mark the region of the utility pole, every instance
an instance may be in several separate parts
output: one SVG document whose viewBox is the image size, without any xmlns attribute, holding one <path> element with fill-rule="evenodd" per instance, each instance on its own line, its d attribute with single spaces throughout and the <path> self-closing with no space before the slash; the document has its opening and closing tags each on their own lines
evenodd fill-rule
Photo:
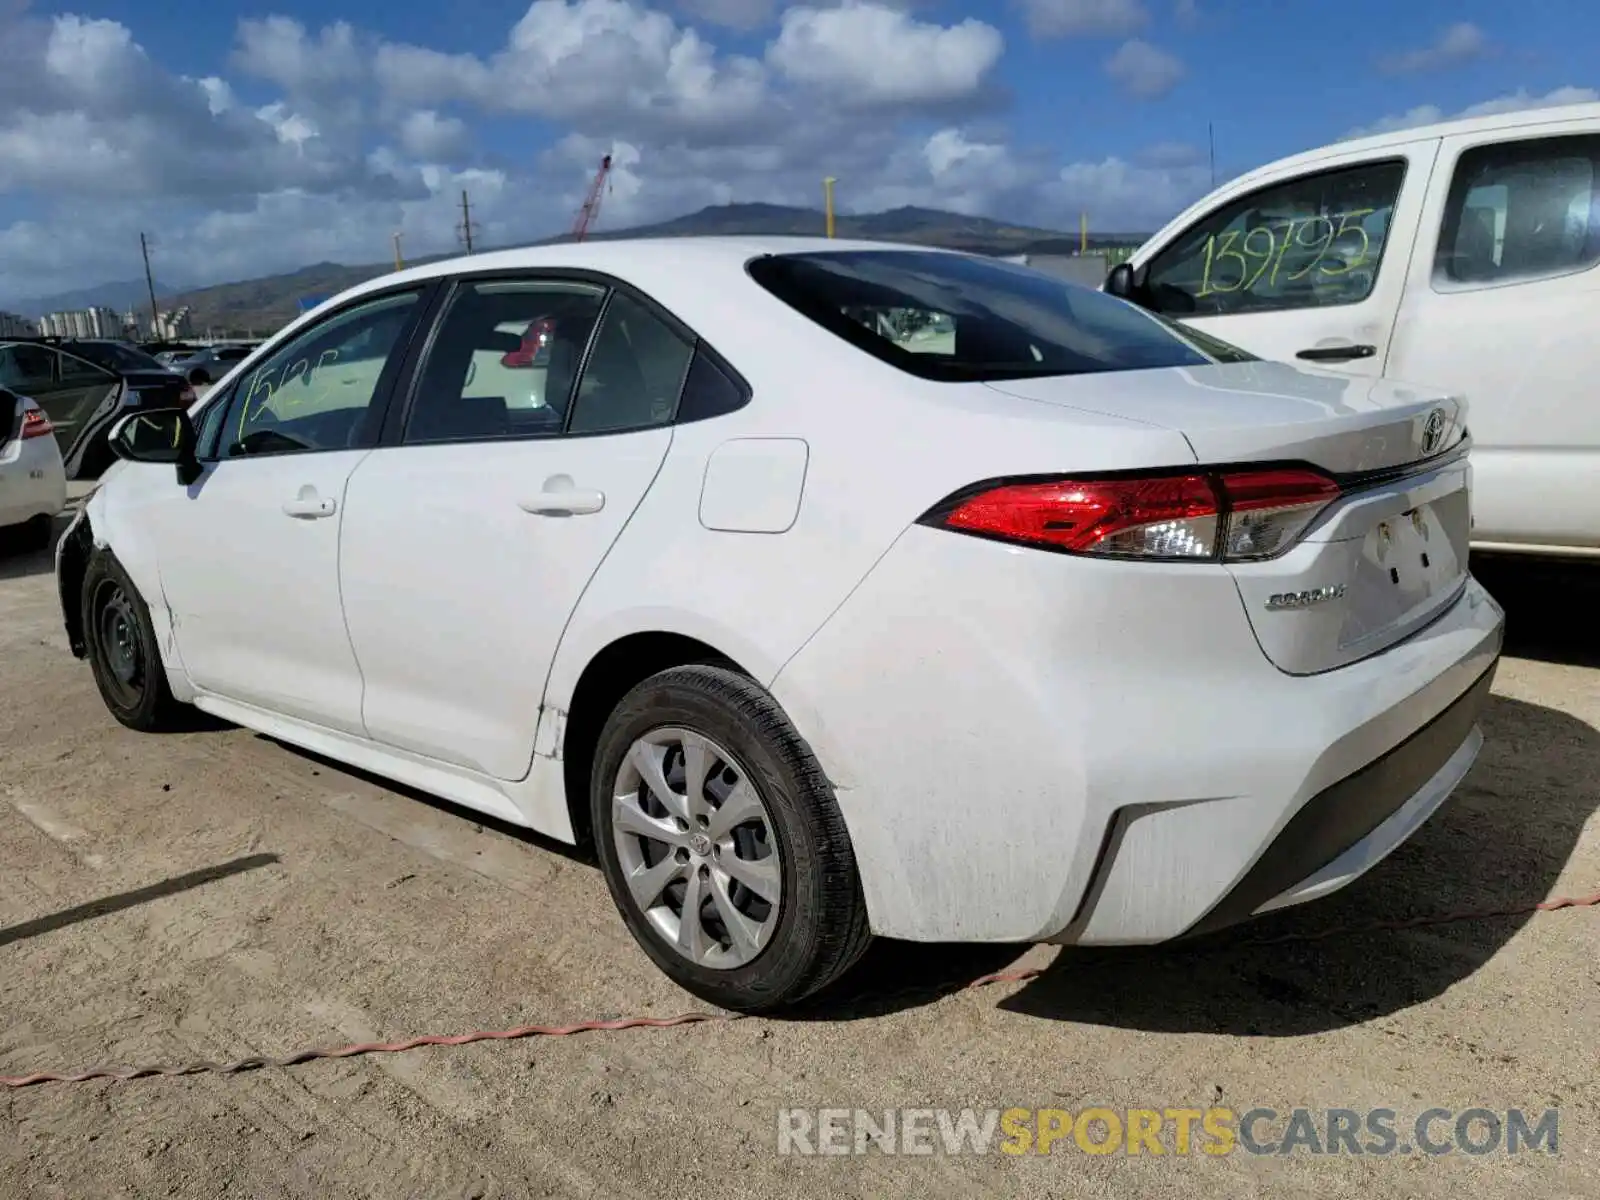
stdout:
<svg viewBox="0 0 1600 1200">
<path fill-rule="evenodd" d="M 141 251 L 143 259 L 151 312 L 151 339 L 159 339 L 159 319 L 148 250 L 148 243 L 146 235 L 142 231 L 140 235 Z"/>
<path fill-rule="evenodd" d="M 469 254 L 473 253 L 473 232 L 474 224 L 471 219 L 470 208 L 470 203 L 467 191 L 463 190 L 461 194 L 461 202 L 462 220 L 457 230 L 465 245 L 466 252 Z"/>
<path fill-rule="evenodd" d="M 392 234 L 395 267 L 396 271 L 403 270 L 405 265 L 402 255 L 401 244 L 403 235 L 402 232 L 397 230 Z"/>
<path fill-rule="evenodd" d="M 834 186 L 837 181 L 836 177 L 825 177 L 823 182 L 825 201 L 825 225 L 826 237 L 831 239 L 835 237 L 834 194 Z"/>
</svg>

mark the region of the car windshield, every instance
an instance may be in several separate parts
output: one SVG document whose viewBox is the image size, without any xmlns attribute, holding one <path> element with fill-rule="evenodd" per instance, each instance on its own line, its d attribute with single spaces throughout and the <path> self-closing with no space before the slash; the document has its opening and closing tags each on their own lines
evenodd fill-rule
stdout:
<svg viewBox="0 0 1600 1200">
<path fill-rule="evenodd" d="M 62 346 L 66 351 L 97 365 L 115 371 L 133 371 L 164 370 L 163 365 L 152 357 L 130 346 L 110 341 L 74 342 Z"/>
<path fill-rule="evenodd" d="M 806 316 L 873 356 L 924 379 L 969 381 L 1177 367 L 1254 360 L 1253 356 L 1219 341 L 1170 324 L 1126 302 L 1019 265 L 968 255 L 916 250 L 826 251 L 766 256 L 752 261 L 747 269 L 755 281 Z"/>
</svg>

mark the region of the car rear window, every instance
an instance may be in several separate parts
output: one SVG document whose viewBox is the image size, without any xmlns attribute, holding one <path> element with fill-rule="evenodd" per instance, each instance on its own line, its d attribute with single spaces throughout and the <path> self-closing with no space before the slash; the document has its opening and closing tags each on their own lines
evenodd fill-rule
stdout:
<svg viewBox="0 0 1600 1200">
<path fill-rule="evenodd" d="M 922 378 L 949 381 L 989 380 L 1205 365 L 1254 360 L 1252 355 L 1158 317 L 1104 293 L 1068 283 L 1020 265 L 968 255 L 916 250 L 825 251 L 763 256 L 747 265 L 752 279 L 799 312 L 872 356 Z"/>
</svg>

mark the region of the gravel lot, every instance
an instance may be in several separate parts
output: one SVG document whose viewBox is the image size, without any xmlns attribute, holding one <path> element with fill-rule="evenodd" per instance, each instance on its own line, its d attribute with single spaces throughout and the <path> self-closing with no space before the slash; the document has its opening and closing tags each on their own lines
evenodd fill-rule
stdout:
<svg viewBox="0 0 1600 1200">
<path fill-rule="evenodd" d="M 846 988 L 805 1019 L 724 1023 L 430 1049 L 235 1075 L 51 1085 L 0 1093 L 0 1194 L 11 1196 L 867 1196 L 1414 1197 L 1600 1197 L 1600 908 L 1260 946 L 1234 933 L 1187 952 L 1084 953 L 880 945 Z M 66 653 L 47 557 L 0 556 L 0 1072 L 284 1054 L 311 1045 L 635 1014 L 663 1016 L 699 1006 L 661 978 L 623 932 L 596 869 L 563 850 L 233 728 L 156 737 L 122 731 L 103 710 L 86 668 Z M 1521 904 L 1600 888 L 1600 573 L 1485 564 L 1480 573 L 1510 609 L 1514 644 L 1497 682 L 1485 753 L 1462 791 L 1415 840 L 1345 894 L 1254 926 L 1248 933 L 1307 933 L 1380 919 Z M 1051 1156 L 796 1158 L 776 1154 L 779 1107 L 1210 1107 L 1233 1110 L 1390 1106 L 1407 1122 L 1426 1108 L 1561 1109 L 1559 1153 L 1477 1157 L 1086 1156 L 1066 1142 Z M 935 987 L 1017 964 L 1047 967 L 1034 982 L 957 992 Z"/>
</svg>

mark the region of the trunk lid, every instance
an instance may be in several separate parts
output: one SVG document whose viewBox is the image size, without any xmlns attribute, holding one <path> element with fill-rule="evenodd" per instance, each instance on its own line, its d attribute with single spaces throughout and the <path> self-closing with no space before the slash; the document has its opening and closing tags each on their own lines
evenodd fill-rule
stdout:
<svg viewBox="0 0 1600 1200">
<path fill-rule="evenodd" d="M 1465 413 L 1460 399 L 1406 385 L 1269 362 L 1250 362 L 1193 368 L 1116 372 L 1002 381 L 987 385 L 1014 396 L 1138 420 L 1185 434 L 1201 462 L 1211 464 L 1276 460 L 1305 462 L 1342 475 L 1401 466 L 1439 451 L 1424 452 L 1426 425 L 1434 410 L 1442 410 L 1438 447 L 1447 448 L 1459 440 Z"/>
<path fill-rule="evenodd" d="M 1320 513 L 1301 541 L 1276 559 L 1228 563 L 1262 652 L 1283 671 L 1308 675 L 1347 665 L 1394 645 L 1425 625 L 1456 599 L 1465 583 L 1471 522 L 1465 403 L 1458 398 L 1401 384 L 1299 369 L 1286 363 L 1253 362 L 1205 367 L 1004 381 L 988 385 L 1017 397 L 1133 419 L 1183 433 L 1203 466 L 1305 463 L 1339 478 L 1343 494 Z"/>
</svg>

